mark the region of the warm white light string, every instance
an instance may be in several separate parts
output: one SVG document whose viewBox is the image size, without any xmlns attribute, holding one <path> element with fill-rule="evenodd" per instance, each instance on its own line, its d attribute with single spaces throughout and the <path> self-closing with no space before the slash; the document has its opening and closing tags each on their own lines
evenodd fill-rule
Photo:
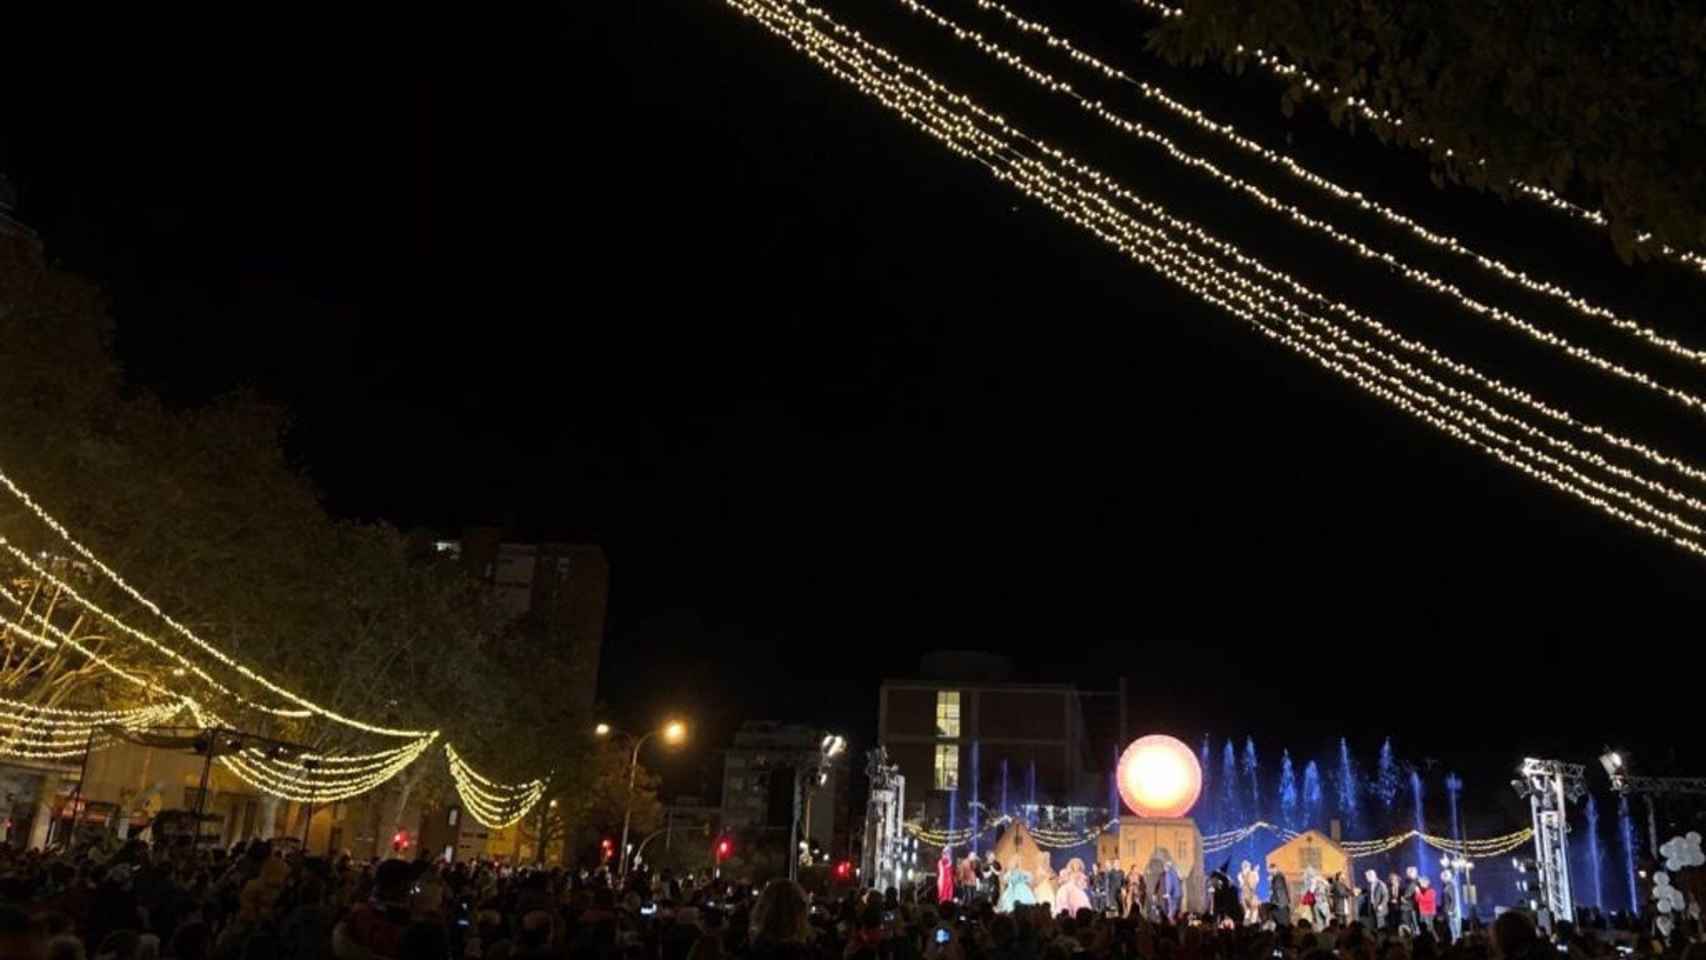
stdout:
<svg viewBox="0 0 1706 960">
<path fill-rule="evenodd" d="M 1510 387 L 1417 341 L 1405 338 L 1375 321 L 1350 309 L 1340 302 L 1329 300 L 1247 258 L 1235 247 L 1210 237 L 1192 225 L 1169 217 L 1170 224 L 1209 244 L 1218 251 L 1271 278 L 1282 278 L 1291 289 L 1353 320 L 1404 351 L 1487 388 L 1500 396 L 1527 406 L 1549 418 L 1622 450 L 1629 452 L 1695 480 L 1706 481 L 1706 471 L 1598 426 L 1579 422 L 1566 412 L 1542 402 L 1525 391 Z M 1080 173 L 1088 170 L 1056 150 L 1056 155 Z M 1127 191 L 1116 190 L 1123 200 L 1144 204 Z M 1165 210 L 1157 205 L 1147 204 L 1148 211 L 1167 217 Z M 1000 118 L 979 112 L 999 127 L 1004 123 Z M 855 32 L 850 35 L 859 43 L 869 44 Z M 1047 152 L 1047 145 L 1032 141 Z M 1088 171 L 1093 179 L 1101 177 L 1093 171 Z M 878 56 L 891 57 L 885 50 Z M 935 82 L 925 77 L 927 85 Z M 845 30 L 837 25 L 831 29 Z M 940 93 L 938 84 L 933 89 Z M 1029 139 L 1015 132 L 1022 139 Z"/>
<path fill-rule="evenodd" d="M 450 744 L 446 743 L 444 749 L 454 785 L 463 802 L 464 807 L 477 822 L 490 829 L 502 829 L 519 822 L 543 799 L 547 790 L 547 781 L 536 779 L 520 785 L 499 784 L 480 774 L 465 762 Z"/>
<path fill-rule="evenodd" d="M 52 517 L 0 469 L 0 485 L 4 487 L 65 543 L 127 595 L 221 664 L 261 687 L 296 704 L 314 714 L 366 733 L 414 740 L 427 735 L 433 731 L 396 729 L 362 722 L 315 703 L 277 684 L 231 657 L 167 614 L 93 554 L 91 550 L 75 539 L 65 527 Z M 127 631 L 144 638 L 147 643 L 184 665 L 217 689 L 226 690 L 187 659 L 126 626 Z M 276 715 L 287 716 L 306 715 L 256 704 L 231 692 L 232 697 Z"/>
<path fill-rule="evenodd" d="M 1380 325 L 1297 284 L 1288 277 L 1266 269 L 1258 262 L 1245 257 L 1234 247 L 1216 240 L 1189 224 L 1170 217 L 1163 208 L 1142 201 L 1126 192 L 1115 190 L 1122 198 L 1148 208 L 1176 227 L 1187 231 L 1225 254 L 1230 255 L 1246 266 L 1252 266 L 1263 275 L 1281 280 L 1293 289 L 1350 317 L 1390 341 L 1448 370 L 1492 386 L 1502 395 L 1534 407 L 1551 416 L 1621 448 L 1641 451 L 1645 455 L 1650 452 L 1639 445 L 1599 430 L 1574 423 L 1568 415 L 1536 403 L 1533 398 L 1521 392 L 1508 390 L 1471 369 L 1455 362 L 1420 344 L 1397 337 Z M 1535 430 L 1532 426 L 1499 413 L 1472 395 L 1446 387 L 1412 368 L 1404 368 L 1403 372 L 1420 378 L 1432 388 L 1449 391 L 1455 398 L 1464 400 L 1482 412 L 1491 414 L 1501 422 L 1513 423 L 1525 432 L 1588 463 L 1673 500 L 1698 509 L 1703 506 L 1699 501 L 1611 464 L 1598 454 L 1583 451 L 1566 442 L 1559 441 Z M 1058 151 L 1051 151 L 1045 145 L 1037 143 L 1046 152 L 1051 152 L 1080 172 L 1087 172 L 1100 186 L 1100 175 L 1088 170 Z M 854 31 L 845 34 L 867 49 L 879 50 Z M 1010 131 L 1001 118 L 980 112 L 980 116 L 992 121 L 997 126 Z M 1652 458 L 1668 466 L 1677 466 L 1675 461 L 1661 455 Z M 892 55 L 882 50 L 879 55 L 892 61 Z M 833 30 L 846 31 L 844 27 L 833 25 Z M 1692 533 L 1698 532 L 1685 525 L 1684 529 Z M 809 10 L 814 10 L 803 3 L 799 5 Z M 1391 357 L 1381 354 L 1390 363 Z M 1645 506 L 1636 505 L 1650 513 Z M 939 84 L 932 88 L 940 91 Z M 1611 494 L 1623 498 L 1621 493 Z M 822 11 L 814 11 L 822 17 Z M 935 84 L 927 78 L 926 83 Z M 1359 347 L 1367 345 L 1356 342 Z"/>
<path fill-rule="evenodd" d="M 1176 142 L 1141 122 L 1128 119 L 1075 89 L 1070 83 L 1027 63 L 1022 57 L 916 0 L 896 2 L 1042 87 L 1068 97 L 1116 129 L 1156 144 L 1178 163 L 1198 170 L 1263 206 L 1356 252 L 1359 257 L 1380 262 L 1426 289 L 1447 296 L 1469 312 L 1509 326 L 1530 338 L 1618 376 L 1632 378 L 1629 372 L 1515 314 L 1471 296 L 1460 287 L 1366 242 L 1325 220 L 1313 216 L 1203 158 L 1182 149 Z M 1018 30 L 1039 35 L 1077 62 L 1138 89 L 1145 98 L 1336 199 L 1350 203 L 1404 229 L 1431 246 L 1464 257 L 1491 274 L 1566 305 L 1583 317 L 1605 321 L 1609 326 L 1682 359 L 1706 366 L 1706 350 L 1691 348 L 1613 310 L 1595 304 L 1557 284 L 1540 280 L 1476 251 L 1455 238 L 1427 229 L 1406 215 L 1308 170 L 1290 157 L 1238 133 L 1231 124 L 1221 123 L 1167 94 L 1163 88 L 1137 79 L 1074 46 L 1042 23 L 1026 19 L 993 0 L 975 0 L 981 8 L 997 12 Z M 1691 396 L 1691 408 L 1706 409 L 1706 402 Z M 1633 378 L 1653 389 L 1663 387 Z"/>
<path fill-rule="evenodd" d="M 171 692 L 118 666 L 109 659 L 90 650 L 39 612 L 34 610 L 4 587 L 0 585 L 0 597 L 21 609 L 25 615 L 58 638 L 57 641 L 45 635 L 32 630 L 0 614 L 0 627 L 47 649 L 56 649 L 62 644 L 109 673 L 143 689 L 149 693 L 174 696 Z"/>
<path fill-rule="evenodd" d="M 257 703 L 239 694 L 215 680 L 197 665 L 83 596 L 68 582 L 58 577 L 0 534 L 0 549 L 9 554 L 44 581 L 51 584 L 66 597 L 105 621 L 112 626 L 165 656 L 219 692 L 249 707 L 279 716 L 301 718 L 311 715 L 308 711 L 290 711 Z"/>
<path fill-rule="evenodd" d="M 1700 544 L 1690 538 L 1679 536 L 1659 525 L 1636 516 L 1577 485 L 1569 479 L 1553 476 L 1545 467 L 1537 467 L 1445 420 L 1411 402 L 1416 394 L 1396 391 L 1369 379 L 1278 331 L 1263 326 L 1254 312 L 1213 295 L 1214 291 L 1185 277 L 1170 273 L 1163 267 L 1157 267 L 1169 278 L 1252 323 L 1265 335 L 1312 358 L 1324 367 L 1335 372 L 1453 436 L 1489 453 L 1507 464 L 1593 505 L 1601 510 L 1698 553 L 1703 552 Z M 764 7 L 731 1 L 730 5 L 765 24 L 823 66 L 881 100 L 915 125 L 937 137 L 956 151 L 985 163 L 998 176 L 1043 201 L 1067 218 L 1079 223 L 1142 262 L 1154 266 L 1154 259 L 1145 257 L 1119 236 L 1110 236 L 1095 223 L 1060 205 L 1032 182 L 1027 182 L 1024 174 L 1002 169 L 986 157 L 976 156 L 976 151 L 950 141 L 972 127 L 968 122 L 955 127 L 932 128 L 930 122 L 919 115 L 915 105 L 894 101 L 880 91 L 866 86 L 866 81 L 838 68 L 835 64 L 826 60 L 820 51 L 835 49 L 825 38 L 811 36 L 792 15 L 773 6 Z M 1431 398 L 1424 398 L 1424 402 L 1438 411 L 1453 414 Z M 949 95 L 956 106 L 970 103 L 963 97 Z M 1516 448 L 1525 455 L 1532 455 L 1531 449 L 1518 444 Z M 1458 414 L 1452 417 L 1459 422 L 1474 423 Z M 1012 132 L 999 118 L 994 118 L 1002 129 Z M 1620 491 L 1612 491 L 1611 495 L 1630 499 Z M 1345 350 L 1335 348 L 1331 353 L 1344 356 Z M 835 52 L 846 60 L 845 50 Z M 885 52 L 882 56 L 892 61 L 892 55 Z M 1230 275 L 1234 283 L 1241 282 L 1235 275 Z M 1496 438 L 1495 442 L 1506 442 L 1507 438 Z M 821 11 L 815 11 L 814 16 L 822 17 Z M 931 89 L 941 91 L 939 83 Z M 1651 509 L 1644 504 L 1636 504 L 1644 509 Z M 1279 273 L 1272 275 L 1289 280 Z M 1594 489 L 1605 489 L 1588 483 Z M 858 42 L 866 42 L 854 35 Z"/>
<path fill-rule="evenodd" d="M 10 709 L 0 710 L 0 755 L 30 759 L 68 759 L 103 749 L 115 742 L 106 728 L 142 729 L 168 721 L 182 709 L 182 704 L 164 704 L 119 711 L 40 707 L 7 698 L 0 698 L 0 705 Z"/>
<path fill-rule="evenodd" d="M 220 763 L 249 785 L 270 794 L 298 802 L 330 802 L 347 799 L 377 787 L 408 767 L 439 738 L 434 730 L 402 746 L 370 754 L 351 756 L 306 755 L 299 759 L 255 755 L 219 757 Z M 1 615 L 0 627 L 44 648 L 54 649 L 63 644 L 104 669 L 150 692 L 176 697 L 178 701 L 169 706 L 171 713 L 189 706 L 203 727 L 229 726 L 225 720 L 185 695 L 168 691 L 135 675 L 84 646 L 0 584 L 0 596 L 59 639 L 33 631 Z M 24 552 L 0 536 L 0 548 L 80 606 L 152 649 L 166 654 L 175 662 L 184 663 L 183 659 L 87 599 Z M 83 754 L 83 748 L 53 751 L 11 751 L 37 759 L 66 758 Z M 0 473 L 0 479 L 17 497 L 33 504 L 17 485 Z M 229 693 L 222 685 L 200 673 L 216 689 Z M 291 716 L 307 716 L 307 712 L 290 711 Z M 37 515 L 51 521 L 37 506 Z M 241 702 L 250 702 L 232 693 Z"/>
<path fill-rule="evenodd" d="M 1575 203 L 1546 187 L 1512 178 L 1510 185 L 1517 194 L 1574 218 L 1601 228 L 1610 227 L 1610 218 L 1603 213 Z M 1234 51 L 1240 56 L 1251 59 L 1277 76 L 1296 80 L 1308 92 L 1338 98 L 1341 88 L 1334 86 L 1330 89 L 1299 66 L 1259 48 L 1252 50 L 1238 44 Z M 1348 95 L 1339 99 L 1367 121 L 1404 127 L 1404 119 L 1387 110 L 1373 106 L 1367 99 Z M 1660 243 L 1656 249 L 1664 256 L 1706 273 L 1706 255 Z M 1158 14 L 1164 19 L 1185 16 L 1185 10 L 1154 0 L 1135 0 L 1139 4 Z M 1653 234 L 1645 231 L 1632 238 L 1637 246 L 1646 246 L 1654 240 Z M 1430 148 L 1438 142 L 1432 136 L 1419 136 L 1416 142 Z M 1452 157 L 1455 151 L 1445 149 L 1445 156 Z M 1486 159 L 1479 159 L 1476 164 L 1485 165 Z"/>
</svg>

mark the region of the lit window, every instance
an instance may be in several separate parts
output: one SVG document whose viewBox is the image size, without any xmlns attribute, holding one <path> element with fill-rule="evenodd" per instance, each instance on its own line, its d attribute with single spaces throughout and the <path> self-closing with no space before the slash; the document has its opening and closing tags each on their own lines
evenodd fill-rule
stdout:
<svg viewBox="0 0 1706 960">
<path fill-rule="evenodd" d="M 934 777 L 935 790 L 952 790 L 958 787 L 959 758 L 957 744 L 937 744 L 935 752 Z"/>
<path fill-rule="evenodd" d="M 959 691 L 938 691 L 936 708 L 936 735 L 940 737 L 960 737 L 960 695 Z"/>
</svg>

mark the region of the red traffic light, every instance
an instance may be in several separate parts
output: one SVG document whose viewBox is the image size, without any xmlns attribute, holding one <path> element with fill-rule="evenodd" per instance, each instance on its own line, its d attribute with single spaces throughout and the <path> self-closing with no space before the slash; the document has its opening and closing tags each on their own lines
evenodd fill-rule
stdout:
<svg viewBox="0 0 1706 960">
<path fill-rule="evenodd" d="M 719 861 L 727 859 L 732 852 L 732 844 L 727 838 L 719 839 L 716 850 L 716 856 Z"/>
<path fill-rule="evenodd" d="M 835 868 L 835 874 L 837 878 L 845 879 L 851 875 L 851 862 L 845 860 L 838 863 Z"/>
<path fill-rule="evenodd" d="M 394 852 L 401 852 L 407 849 L 410 845 L 410 839 L 407 831 L 399 830 L 394 834 L 392 843 Z"/>
</svg>

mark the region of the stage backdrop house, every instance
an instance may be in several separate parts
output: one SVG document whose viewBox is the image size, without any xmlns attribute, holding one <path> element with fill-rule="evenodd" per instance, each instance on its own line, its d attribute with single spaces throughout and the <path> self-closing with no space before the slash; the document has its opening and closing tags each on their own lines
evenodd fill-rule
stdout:
<svg viewBox="0 0 1706 960">
<path fill-rule="evenodd" d="M 1341 846 L 1324 833 L 1312 829 L 1304 831 L 1271 852 L 1267 858 L 1267 873 L 1284 873 L 1292 891 L 1301 891 L 1301 884 L 1305 870 L 1310 867 L 1328 878 L 1342 872 L 1347 882 L 1355 883 L 1351 859 Z"/>
</svg>

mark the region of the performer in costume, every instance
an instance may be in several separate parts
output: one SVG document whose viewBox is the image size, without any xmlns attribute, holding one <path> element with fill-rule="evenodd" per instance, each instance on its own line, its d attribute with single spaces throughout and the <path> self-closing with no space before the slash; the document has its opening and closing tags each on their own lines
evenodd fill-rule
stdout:
<svg viewBox="0 0 1706 960">
<path fill-rule="evenodd" d="M 1161 886 L 1161 894 L 1156 905 L 1162 919 L 1170 919 L 1177 916 L 1184 909 L 1183 886 L 1176 868 L 1169 856 L 1164 861 L 1163 871 L 1159 879 Z"/>
<path fill-rule="evenodd" d="M 1209 888 L 1212 915 L 1217 922 L 1229 920 L 1235 922 L 1242 914 L 1238 894 L 1229 875 L 1230 864 L 1229 860 L 1209 874 Z"/>
<path fill-rule="evenodd" d="M 1105 881 L 1107 892 L 1105 909 L 1119 916 L 1124 916 L 1128 911 L 1126 901 L 1127 896 L 1125 875 L 1121 869 L 1119 860 L 1115 858 L 1110 863 L 1105 873 Z"/>
<path fill-rule="evenodd" d="M 1330 919 L 1349 924 L 1349 910 L 1350 890 L 1349 886 L 1345 881 L 1342 873 L 1335 873 L 1330 881 L 1329 890 L 1329 898 L 1331 907 Z"/>
<path fill-rule="evenodd" d="M 1418 909 L 1417 902 L 1419 889 L 1417 868 L 1413 866 L 1406 869 L 1400 896 L 1400 907 L 1403 923 L 1414 933 L 1421 933 L 1418 921 Z"/>
<path fill-rule="evenodd" d="M 1459 905 L 1457 886 L 1450 870 L 1442 870 L 1439 892 L 1440 896 L 1440 912 L 1445 917 L 1448 933 L 1447 945 L 1454 943 L 1462 938 L 1462 917 Z"/>
<path fill-rule="evenodd" d="M 1092 909 L 1087 893 L 1087 878 L 1084 872 L 1082 860 L 1073 857 L 1057 879 L 1053 906 L 1056 914 L 1063 913 L 1075 915 L 1079 909 Z"/>
<path fill-rule="evenodd" d="M 975 853 L 969 853 L 965 859 L 960 862 L 956 886 L 956 892 L 964 905 L 970 905 L 976 892 L 979 876 L 979 860 Z"/>
<path fill-rule="evenodd" d="M 998 913 L 1010 913 L 1016 905 L 1034 905 L 1037 899 L 1033 890 L 1030 874 L 1018 865 L 1004 871 L 1002 875 L 1002 891 L 995 908 Z"/>
<path fill-rule="evenodd" d="M 1283 872 L 1270 863 L 1269 867 L 1270 885 L 1270 901 L 1274 908 L 1274 921 L 1281 925 L 1289 925 L 1291 921 L 1291 897 L 1288 880 Z"/>
<path fill-rule="evenodd" d="M 951 852 L 951 847 L 944 846 L 937 866 L 937 900 L 940 905 L 953 902 L 955 892 L 954 867 Z"/>
<path fill-rule="evenodd" d="M 1248 859 L 1241 862 L 1239 877 L 1240 900 L 1243 911 L 1243 922 L 1248 925 L 1256 924 L 1260 921 L 1259 910 L 1260 906 L 1259 893 L 1260 874 Z"/>
<path fill-rule="evenodd" d="M 1377 873 L 1372 869 L 1365 872 L 1365 881 L 1369 885 L 1366 893 L 1367 909 L 1363 919 L 1372 923 L 1372 931 L 1379 932 L 1386 930 L 1390 900 L 1389 888 L 1379 878 Z"/>
</svg>

